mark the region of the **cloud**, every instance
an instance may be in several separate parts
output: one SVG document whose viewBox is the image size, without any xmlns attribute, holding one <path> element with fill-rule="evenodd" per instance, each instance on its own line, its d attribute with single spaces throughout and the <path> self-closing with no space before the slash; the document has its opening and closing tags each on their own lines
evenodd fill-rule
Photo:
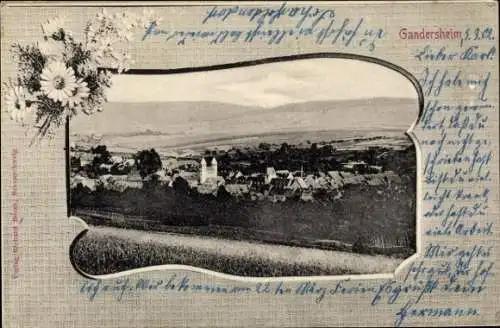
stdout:
<svg viewBox="0 0 500 328">
<path fill-rule="evenodd" d="M 402 98 L 417 98 L 416 91 L 411 83 L 400 74 L 377 64 L 345 59 L 307 59 L 223 70 L 166 75 L 126 75 L 116 76 L 108 97 L 111 102 L 158 102 L 181 101 L 213 101 L 248 106 L 256 106 L 268 108 L 298 102 L 329 100 L 363 99 L 377 97 Z"/>
</svg>

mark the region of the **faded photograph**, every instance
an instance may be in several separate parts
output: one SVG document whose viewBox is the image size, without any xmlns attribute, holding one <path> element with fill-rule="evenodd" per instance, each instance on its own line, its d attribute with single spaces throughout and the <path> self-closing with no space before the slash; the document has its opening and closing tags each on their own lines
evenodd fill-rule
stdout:
<svg viewBox="0 0 500 328">
<path fill-rule="evenodd" d="M 82 218 L 89 226 L 89 231 L 73 245 L 71 257 L 78 270 L 91 275 L 100 275 L 159 265 L 185 265 L 237 276 L 257 277 L 304 276 L 392 273 L 402 261 L 416 252 L 416 149 L 406 132 L 417 119 L 419 107 L 417 92 L 411 82 L 402 74 L 378 64 L 352 59 L 327 59 L 295 60 L 217 70 L 176 74 L 124 74 L 113 77 L 113 84 L 103 111 L 90 117 L 83 115 L 73 117 L 70 127 L 70 214 Z"/>
</svg>

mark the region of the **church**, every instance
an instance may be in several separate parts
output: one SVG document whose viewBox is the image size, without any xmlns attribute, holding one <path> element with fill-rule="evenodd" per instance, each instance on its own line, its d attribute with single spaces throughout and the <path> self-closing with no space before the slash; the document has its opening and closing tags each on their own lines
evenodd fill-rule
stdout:
<svg viewBox="0 0 500 328">
<path fill-rule="evenodd" d="M 202 184 L 206 183 L 211 180 L 216 182 L 218 178 L 218 174 L 217 161 L 215 157 L 210 157 L 204 158 L 204 156 L 201 160 L 200 167 L 201 165 L 200 172 L 200 183 Z"/>
</svg>

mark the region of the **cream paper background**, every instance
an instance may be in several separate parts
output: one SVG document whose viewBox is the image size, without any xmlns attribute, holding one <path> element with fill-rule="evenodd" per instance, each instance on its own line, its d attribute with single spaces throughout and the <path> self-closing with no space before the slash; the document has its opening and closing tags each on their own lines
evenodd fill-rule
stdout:
<svg viewBox="0 0 500 328">
<path fill-rule="evenodd" d="M 370 296 L 327 297 L 318 305 L 310 298 L 289 296 L 200 294 L 179 293 L 162 295 L 153 293 L 127 297 L 119 303 L 107 295 L 91 302 L 78 292 L 84 280 L 71 266 L 68 254 L 69 244 L 83 228 L 82 223 L 66 218 L 64 128 L 60 129 L 56 137 L 29 148 L 30 138 L 2 112 L 1 129 L 2 141 L 2 268 L 4 327 L 111 327 L 224 326 L 228 327 L 247 326 L 262 327 L 295 326 L 392 326 L 399 305 L 389 306 L 383 303 L 372 308 Z M 466 27 L 490 25 L 495 28 L 496 44 L 498 50 L 498 5 L 492 2 L 460 3 L 371 3 L 316 3 L 312 5 L 334 7 L 339 17 L 364 17 L 366 24 L 383 28 L 391 36 L 378 41 L 376 52 L 370 53 L 365 49 L 315 44 L 311 41 L 290 39 L 279 45 L 268 46 L 263 43 L 210 45 L 205 42 L 190 42 L 182 48 L 159 40 L 132 44 L 132 54 L 137 63 L 134 68 L 168 68 L 211 65 L 270 57 L 317 52 L 346 52 L 377 57 L 403 67 L 417 76 L 427 63 L 417 61 L 411 56 L 417 48 L 422 48 L 426 41 L 399 40 L 396 33 L 403 27 L 419 29 L 428 26 L 452 27 L 463 31 Z M 101 8 L 76 3 L 77 7 L 32 7 L 25 3 L 20 7 L 2 2 L 1 21 L 2 82 L 15 74 L 15 67 L 9 55 L 10 44 L 15 41 L 25 44 L 40 40 L 40 23 L 56 15 L 65 16 L 69 27 L 78 38 L 85 22 Z M 498 275 L 491 278 L 486 292 L 467 296 L 434 293 L 423 300 L 420 306 L 437 307 L 479 307 L 482 315 L 474 317 L 408 319 L 405 324 L 415 326 L 499 323 L 500 282 Z M 487 220 L 496 219 L 492 239 L 460 239 L 460 243 L 495 245 L 492 257 L 499 263 L 499 222 L 498 107 L 489 112 L 488 129 L 481 132 L 491 137 L 495 160 L 490 164 L 493 180 Z M 163 19 L 163 26 L 187 29 L 198 27 L 210 6 L 169 6 L 153 8 Z M 457 70 L 461 64 L 464 72 L 476 76 L 492 71 L 489 90 L 489 103 L 498 105 L 498 61 L 464 63 L 454 61 L 428 64 Z M 20 220 L 19 241 L 19 277 L 13 279 L 13 234 L 12 223 L 14 198 L 11 194 L 15 177 L 18 191 L 17 200 Z M 478 90 L 466 89 L 449 89 L 441 99 L 452 103 L 474 101 Z M 231 282 L 219 276 L 190 271 L 191 280 L 225 284 Z M 151 271 L 132 274 L 136 277 L 164 278 L 170 271 Z M 428 41 L 448 45 L 456 48 L 457 40 Z M 334 278 L 320 281 L 327 287 L 336 286 Z M 427 148 L 421 147 L 420 171 Z M 129 7 L 117 9 L 138 12 L 144 8 Z M 429 241 L 419 236 L 419 249 Z M 17 167 L 13 167 L 13 151 L 17 151 Z M 400 267 L 398 277 L 405 273 L 405 267 Z M 422 185 L 419 193 L 421 198 L 426 187 Z M 414 131 L 417 137 L 421 134 L 417 126 Z M 279 7 L 280 2 L 265 5 Z M 108 7 L 110 13 L 116 8 Z"/>
</svg>

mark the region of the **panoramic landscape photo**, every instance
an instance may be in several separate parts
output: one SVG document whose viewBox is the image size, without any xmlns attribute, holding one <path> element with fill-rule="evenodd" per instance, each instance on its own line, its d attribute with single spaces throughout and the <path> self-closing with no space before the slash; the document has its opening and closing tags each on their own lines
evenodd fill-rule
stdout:
<svg viewBox="0 0 500 328">
<path fill-rule="evenodd" d="M 377 64 L 347 59 L 307 59 L 220 70 L 175 74 L 136 75 L 128 74 L 116 76 L 103 111 L 91 116 L 80 115 L 73 118 L 70 127 L 70 212 L 88 223 L 89 230 L 73 244 L 71 256 L 73 262 L 84 274 L 101 275 L 159 265 L 184 265 L 232 275 L 251 277 L 270 277 L 392 273 L 407 258 L 416 252 L 416 148 L 406 132 L 418 118 L 419 106 L 417 92 L 409 80 L 399 73 Z"/>
</svg>

